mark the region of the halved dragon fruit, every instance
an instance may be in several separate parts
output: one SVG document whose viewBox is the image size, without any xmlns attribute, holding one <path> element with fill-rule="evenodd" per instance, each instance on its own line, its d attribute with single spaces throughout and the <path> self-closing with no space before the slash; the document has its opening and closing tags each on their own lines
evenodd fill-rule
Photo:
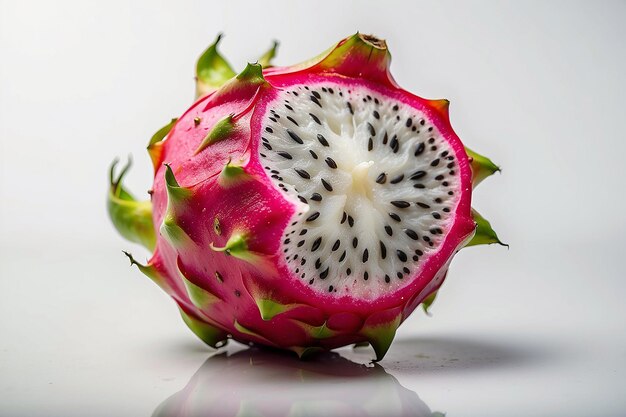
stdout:
<svg viewBox="0 0 626 417">
<path fill-rule="evenodd" d="M 275 46 L 259 61 L 236 75 L 217 51 L 218 40 L 199 58 L 197 72 L 197 100 L 185 114 L 158 131 L 147 146 L 156 170 L 151 202 L 138 202 L 121 186 L 126 167 L 116 179 L 112 166 L 109 205 L 110 216 L 122 235 L 155 251 L 146 266 L 129 259 L 176 300 L 185 322 L 207 344 L 216 348 L 230 339 L 291 350 L 301 355 L 355 343 L 370 342 L 379 361 L 386 354 L 398 327 L 418 305 L 429 306 L 442 283 L 454 254 L 467 244 L 501 243 L 487 221 L 470 208 L 472 187 L 499 168 L 488 159 L 466 149 L 449 124 L 447 100 L 425 100 L 401 89 L 389 74 L 390 55 L 383 40 L 356 33 L 310 61 L 290 67 L 269 67 Z"/>
</svg>

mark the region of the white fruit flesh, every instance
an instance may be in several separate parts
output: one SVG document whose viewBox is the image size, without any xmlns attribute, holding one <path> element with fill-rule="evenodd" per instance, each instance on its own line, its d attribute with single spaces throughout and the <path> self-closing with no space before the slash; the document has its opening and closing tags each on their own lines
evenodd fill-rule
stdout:
<svg viewBox="0 0 626 417">
<path fill-rule="evenodd" d="M 297 201 L 299 209 L 285 231 L 281 248 L 285 263 L 294 276 L 316 290 L 334 296 L 350 295 L 365 299 L 373 299 L 404 286 L 418 275 L 425 260 L 437 251 L 450 228 L 460 193 L 460 182 L 456 166 L 456 155 L 445 139 L 422 112 L 404 103 L 363 87 L 347 87 L 328 83 L 308 87 L 297 86 L 281 91 L 263 119 L 262 140 L 259 150 L 261 163 L 274 183 L 290 200 Z"/>
</svg>

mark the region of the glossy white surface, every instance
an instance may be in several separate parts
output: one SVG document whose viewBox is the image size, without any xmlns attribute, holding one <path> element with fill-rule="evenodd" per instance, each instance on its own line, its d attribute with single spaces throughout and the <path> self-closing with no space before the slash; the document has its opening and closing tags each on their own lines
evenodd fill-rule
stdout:
<svg viewBox="0 0 626 417">
<path fill-rule="evenodd" d="M 624 128 L 626 5 L 622 2 L 438 2 L 434 3 L 350 1 L 224 3 L 218 6 L 188 2 L 7 2 L 1 1 L 0 16 L 0 416 L 114 416 L 224 415 L 226 407 L 247 409 L 271 398 L 281 410 L 306 411 L 312 399 L 317 407 L 334 407 L 334 415 L 348 415 L 355 407 L 394 416 L 407 409 L 417 416 L 437 411 L 452 416 L 626 416 L 626 310 L 623 260 L 626 255 Z M 130 269 L 120 249 L 130 249 L 140 259 L 148 255 L 115 235 L 104 210 L 107 165 L 114 156 L 132 152 L 136 161 L 128 185 L 139 194 L 149 187 L 151 166 L 143 147 L 154 130 L 187 107 L 193 95 L 192 72 L 195 56 L 221 29 L 227 33 L 222 49 L 236 67 L 254 59 L 275 37 L 282 41 L 277 64 L 306 59 L 358 28 L 387 38 L 394 57 L 392 69 L 399 83 L 423 97 L 450 97 L 453 126 L 466 143 L 504 166 L 503 174 L 485 181 L 474 195 L 475 204 L 512 248 L 486 247 L 465 249 L 456 257 L 430 319 L 419 311 L 403 325 L 381 368 L 365 370 L 346 361 L 365 364 L 372 354 L 369 350 L 339 349 L 343 359 L 328 355 L 319 365 L 246 351 L 234 344 L 225 350 L 231 359 L 216 358 L 185 328 L 172 302 L 135 269 Z M 162 412 L 181 406 L 190 413 Z"/>
</svg>

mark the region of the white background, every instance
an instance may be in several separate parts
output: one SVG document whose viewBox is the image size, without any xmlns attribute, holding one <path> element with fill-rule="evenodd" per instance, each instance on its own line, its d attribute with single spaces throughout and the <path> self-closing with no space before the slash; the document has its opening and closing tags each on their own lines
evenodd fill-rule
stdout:
<svg viewBox="0 0 626 417">
<path fill-rule="evenodd" d="M 460 252 L 429 318 L 418 312 L 403 326 L 383 366 L 433 410 L 447 412 L 447 416 L 626 416 L 626 309 L 625 305 L 626 207 L 625 188 L 626 2 L 377 1 L 173 2 L 66 1 L 0 1 L 0 416 L 149 415 L 166 397 L 182 389 L 210 352 L 185 328 L 169 299 L 137 271 L 129 268 L 120 249 L 131 249 L 141 260 L 149 254 L 119 238 L 105 213 L 108 165 L 115 156 L 134 155 L 135 165 L 127 183 L 139 196 L 150 187 L 152 169 L 145 147 L 153 131 L 184 111 L 193 99 L 193 70 L 197 56 L 221 30 L 226 34 L 220 49 L 237 69 L 254 60 L 277 38 L 281 43 L 276 64 L 290 64 L 309 58 L 357 30 L 386 38 L 393 56 L 392 71 L 399 84 L 422 97 L 450 99 L 452 124 L 465 143 L 500 164 L 504 171 L 479 186 L 473 202 L 512 247 L 475 247 Z"/>
</svg>

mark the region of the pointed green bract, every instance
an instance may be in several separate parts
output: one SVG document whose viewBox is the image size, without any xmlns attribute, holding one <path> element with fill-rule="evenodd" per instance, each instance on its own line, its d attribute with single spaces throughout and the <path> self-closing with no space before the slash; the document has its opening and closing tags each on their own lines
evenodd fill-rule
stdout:
<svg viewBox="0 0 626 417">
<path fill-rule="evenodd" d="M 493 229 L 488 221 L 474 209 L 472 207 L 472 217 L 476 223 L 476 232 L 474 236 L 466 246 L 467 247 L 471 246 L 496 243 L 508 247 L 508 244 L 501 242 L 497 234 Z"/>
<path fill-rule="evenodd" d="M 190 236 L 178 225 L 176 220 L 173 215 L 168 213 L 164 218 L 160 228 L 160 232 L 163 237 L 174 247 L 178 248 L 187 247 L 187 248 L 194 244 Z"/>
<path fill-rule="evenodd" d="M 362 329 L 361 333 L 368 339 L 376 354 L 376 361 L 382 360 L 387 352 L 395 336 L 396 332 L 401 320 L 401 315 L 399 314 L 394 319 L 388 322 L 372 326 L 367 326 Z"/>
<path fill-rule="evenodd" d="M 115 159 L 110 168 L 110 183 L 108 195 L 107 206 L 108 213 L 111 220 L 118 231 L 122 236 L 130 241 L 141 244 L 149 250 L 153 250 L 156 242 L 156 239 L 152 217 L 152 203 L 149 201 L 138 201 L 128 192 L 123 187 L 122 182 L 124 177 L 132 165 L 130 158 L 128 163 L 122 170 L 116 179 L 113 174 L 118 161 Z"/>
<path fill-rule="evenodd" d="M 161 275 L 154 266 L 150 265 L 143 265 L 136 261 L 133 256 L 129 252 L 123 251 L 124 254 L 129 258 L 131 266 L 136 266 L 140 271 L 154 282 L 165 291 L 168 292 L 168 286 L 165 281 Z"/>
<path fill-rule="evenodd" d="M 258 64 L 260 64 L 263 68 L 267 68 L 271 66 L 271 60 L 275 57 L 277 48 L 279 44 L 277 41 L 273 41 L 272 47 L 261 56 L 258 60 Z"/>
<path fill-rule="evenodd" d="M 230 114 L 218 121 L 214 126 L 207 134 L 201 143 L 196 150 L 195 153 L 196 155 L 210 145 L 214 143 L 225 139 L 231 135 L 235 129 L 234 114 Z"/>
<path fill-rule="evenodd" d="M 266 338 L 242 325 L 236 320 L 234 322 L 234 326 L 236 330 L 243 334 L 250 336 L 252 336 L 263 341 L 271 346 L 275 345 L 274 344 Z"/>
<path fill-rule="evenodd" d="M 260 298 L 255 301 L 259 310 L 260 315 L 263 320 L 268 321 L 276 316 L 299 306 L 298 304 L 283 304 L 274 300 L 267 298 Z"/>
<path fill-rule="evenodd" d="M 332 337 L 338 334 L 337 332 L 328 328 L 326 322 L 319 326 L 313 326 L 309 324 L 303 322 L 299 320 L 293 319 L 292 321 L 302 327 L 309 336 L 314 339 L 323 339 Z"/>
<path fill-rule="evenodd" d="M 255 84 L 262 84 L 266 82 L 262 72 L 262 68 L 261 64 L 257 63 L 248 63 L 242 72 L 237 75 L 236 79 L 241 82 L 245 82 Z"/>
<path fill-rule="evenodd" d="M 221 55 L 217 49 L 219 43 L 222 37 L 221 33 L 212 45 L 207 48 L 200 57 L 197 62 L 196 69 L 196 98 L 203 96 L 219 88 L 230 79 L 235 76 L 235 72 L 227 61 Z"/>
<path fill-rule="evenodd" d="M 216 252 L 224 252 L 227 254 L 251 263 L 261 266 L 261 255 L 253 252 L 248 249 L 247 238 L 244 233 L 233 233 L 224 247 L 215 247 L 212 242 L 209 247 Z"/>
<path fill-rule="evenodd" d="M 218 301 L 220 301 L 219 297 L 205 289 L 198 286 L 193 283 L 179 270 L 180 275 L 182 279 L 188 294 L 189 298 L 196 307 L 202 310 L 207 308 Z"/>
<path fill-rule="evenodd" d="M 473 188 L 475 187 L 486 178 L 492 175 L 496 172 L 500 171 L 500 168 L 488 158 L 477 153 L 466 147 L 465 146 L 466 153 L 471 159 L 472 181 Z"/>
<path fill-rule="evenodd" d="M 183 309 L 179 307 L 179 310 L 183 320 L 194 334 L 211 347 L 216 349 L 223 346 L 227 341 L 227 336 L 226 332 L 203 321 L 197 319 L 186 313 Z"/>
<path fill-rule="evenodd" d="M 436 291 L 432 293 L 421 303 L 423 309 L 426 314 L 430 316 L 430 312 L 429 309 L 435 300 L 437 296 L 438 291 Z"/>
<path fill-rule="evenodd" d="M 159 129 L 151 138 L 149 142 L 148 147 L 149 148 L 155 144 L 164 140 L 167 136 L 177 121 L 179 119 L 175 118 L 172 118 L 170 122 L 166 125 Z"/>
<path fill-rule="evenodd" d="M 188 189 L 180 186 L 169 164 L 165 164 L 166 167 L 165 176 L 166 187 L 168 196 L 168 207 L 185 200 L 191 196 L 192 192 Z"/>
<path fill-rule="evenodd" d="M 248 174 L 245 172 L 245 168 L 243 166 L 232 164 L 230 159 L 222 170 L 220 176 L 218 180 L 219 184 L 225 187 L 231 186 L 236 184 L 249 178 Z"/>
</svg>

